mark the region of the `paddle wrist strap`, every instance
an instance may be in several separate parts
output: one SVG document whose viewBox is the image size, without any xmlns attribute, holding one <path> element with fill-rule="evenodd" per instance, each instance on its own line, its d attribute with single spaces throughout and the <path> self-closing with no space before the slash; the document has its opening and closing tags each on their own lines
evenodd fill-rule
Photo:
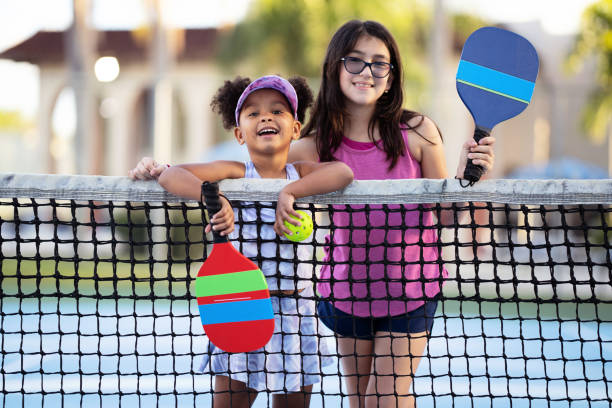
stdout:
<svg viewBox="0 0 612 408">
<path fill-rule="evenodd" d="M 464 172 L 463 179 L 469 182 L 466 184 L 461 183 L 462 187 L 472 186 L 479 180 L 484 173 L 485 170 L 482 166 L 476 165 L 472 162 L 472 159 L 468 159 Z M 473 138 L 477 143 L 483 138 L 489 136 L 490 132 L 480 127 L 476 127 Z"/>
<path fill-rule="evenodd" d="M 216 213 L 221 210 L 221 205 L 219 197 L 220 196 L 218 184 L 205 181 L 201 186 L 201 200 L 205 202 L 209 217 L 210 221 Z M 214 243 L 221 243 L 228 242 L 228 237 L 220 235 L 220 233 L 211 228 L 213 236 Z"/>
</svg>

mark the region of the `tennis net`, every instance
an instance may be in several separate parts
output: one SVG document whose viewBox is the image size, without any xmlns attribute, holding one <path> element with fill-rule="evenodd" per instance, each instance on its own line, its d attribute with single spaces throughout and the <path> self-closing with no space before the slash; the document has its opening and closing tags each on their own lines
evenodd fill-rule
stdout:
<svg viewBox="0 0 612 408">
<path fill-rule="evenodd" d="M 199 318 L 194 285 L 197 272 L 213 244 L 205 235 L 202 203 L 185 202 L 163 191 L 155 182 L 136 182 L 116 177 L 0 174 L 0 253 L 1 267 L 0 330 L 0 406 L 96 406 L 139 405 L 178 406 L 212 403 L 214 376 L 225 360 L 232 377 L 254 379 L 262 391 L 253 406 L 271 406 L 276 394 L 293 390 L 290 381 L 313 384 L 309 406 L 346 406 L 363 391 L 352 392 L 349 383 L 364 376 L 363 371 L 349 372 L 339 357 L 338 338 L 322 323 L 314 303 L 320 301 L 321 268 L 373 268 L 374 263 L 406 269 L 431 267 L 440 272 L 431 276 L 377 278 L 385 285 L 415 283 L 432 289 L 411 300 L 404 292 L 392 299 L 407 302 L 419 300 L 438 304 L 417 371 L 389 374 L 396 378 L 410 377 L 410 389 L 367 388 L 370 397 L 381 398 L 413 395 L 418 406 L 609 407 L 612 396 L 612 180 L 582 181 L 490 180 L 465 190 L 454 180 L 357 181 L 341 192 L 298 200 L 298 205 L 313 214 L 313 237 L 295 245 L 276 237 L 233 235 L 232 240 L 243 253 L 256 248 L 255 261 L 289 264 L 296 290 L 277 294 L 281 315 L 284 303 L 311 303 L 293 316 L 312 324 L 275 328 L 286 338 L 314 339 L 315 349 L 300 348 L 280 357 L 266 350 L 263 377 L 248 367 L 241 372 L 210 347 Z M 277 180 L 227 180 L 219 185 L 238 210 L 254 209 L 256 219 L 236 216 L 237 232 L 252 226 L 256 232 L 269 223 L 262 214 L 274 212 L 274 196 L 286 182 Z M 437 257 L 395 258 L 387 250 L 414 246 L 434 248 Z M 355 255 L 339 262 L 325 256 L 342 246 Z M 381 241 L 362 244 L 358 237 L 376 230 L 383 233 Z M 385 300 L 368 289 L 365 294 L 340 300 Z M 415 356 L 409 349 L 388 349 L 388 357 Z M 423 221 L 444 213 L 451 213 L 452 223 Z M 389 221 L 403 219 L 413 213 L 419 222 L 413 225 Z M 307 362 L 301 367 L 288 366 L 289 356 Z M 381 367 L 372 366 L 381 379 L 387 375 Z M 347 241 L 339 244 L 334 238 L 345 233 Z M 277 249 L 284 245 L 290 249 L 292 257 Z M 348 226 L 337 225 L 338 218 L 348 220 Z M 276 252 L 265 250 L 272 243 Z M 384 219 L 381 225 L 369 221 Z M 335 300 L 333 291 L 326 300 Z"/>
</svg>

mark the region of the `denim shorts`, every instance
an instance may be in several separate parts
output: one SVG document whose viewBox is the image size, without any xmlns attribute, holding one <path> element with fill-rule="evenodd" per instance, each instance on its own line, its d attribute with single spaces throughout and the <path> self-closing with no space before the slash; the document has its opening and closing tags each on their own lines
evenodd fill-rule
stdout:
<svg viewBox="0 0 612 408">
<path fill-rule="evenodd" d="M 334 307 L 332 303 L 324 300 L 317 301 L 317 309 L 320 320 L 330 329 L 337 334 L 342 336 L 363 339 L 374 339 L 376 332 L 419 333 L 426 331 L 431 332 L 433 321 L 438 303 L 438 297 L 427 301 L 422 306 L 405 314 L 395 316 L 375 317 L 361 317 L 348 314 Z"/>
</svg>

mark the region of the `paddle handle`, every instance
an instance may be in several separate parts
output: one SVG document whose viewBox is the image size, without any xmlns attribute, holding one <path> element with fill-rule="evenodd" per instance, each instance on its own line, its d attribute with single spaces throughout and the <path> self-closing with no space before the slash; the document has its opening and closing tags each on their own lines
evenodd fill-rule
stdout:
<svg viewBox="0 0 612 408">
<path fill-rule="evenodd" d="M 468 159 L 464 173 L 464 179 L 469 181 L 471 185 L 479 181 L 485 170 L 482 166 L 476 165 L 473 163 L 471 159 Z M 477 143 L 483 138 L 489 136 L 490 132 L 480 127 L 476 127 L 473 138 Z"/>
<path fill-rule="evenodd" d="M 214 182 L 212 183 L 206 181 L 202 183 L 201 190 L 201 194 L 204 199 L 210 220 L 221 209 L 221 205 L 219 195 L 219 190 L 218 183 Z M 220 235 L 221 234 L 213 229 L 212 228 L 213 240 L 214 243 L 223 243 L 228 242 L 228 237 Z"/>
</svg>

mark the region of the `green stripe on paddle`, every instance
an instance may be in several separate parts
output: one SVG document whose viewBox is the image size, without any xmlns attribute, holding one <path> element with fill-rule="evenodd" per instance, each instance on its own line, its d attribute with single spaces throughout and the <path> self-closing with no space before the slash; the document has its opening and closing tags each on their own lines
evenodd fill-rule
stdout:
<svg viewBox="0 0 612 408">
<path fill-rule="evenodd" d="M 202 276 L 196 278 L 196 283 L 195 288 L 197 297 L 202 297 L 220 295 L 267 289 L 267 284 L 260 269 L 255 270 L 229 273 L 216 275 Z"/>
<path fill-rule="evenodd" d="M 459 79 L 457 79 L 457 81 L 466 85 L 481 89 L 495 94 L 509 98 L 529 105 L 529 101 L 524 100 L 504 93 L 500 92 L 481 86 Z"/>
</svg>

